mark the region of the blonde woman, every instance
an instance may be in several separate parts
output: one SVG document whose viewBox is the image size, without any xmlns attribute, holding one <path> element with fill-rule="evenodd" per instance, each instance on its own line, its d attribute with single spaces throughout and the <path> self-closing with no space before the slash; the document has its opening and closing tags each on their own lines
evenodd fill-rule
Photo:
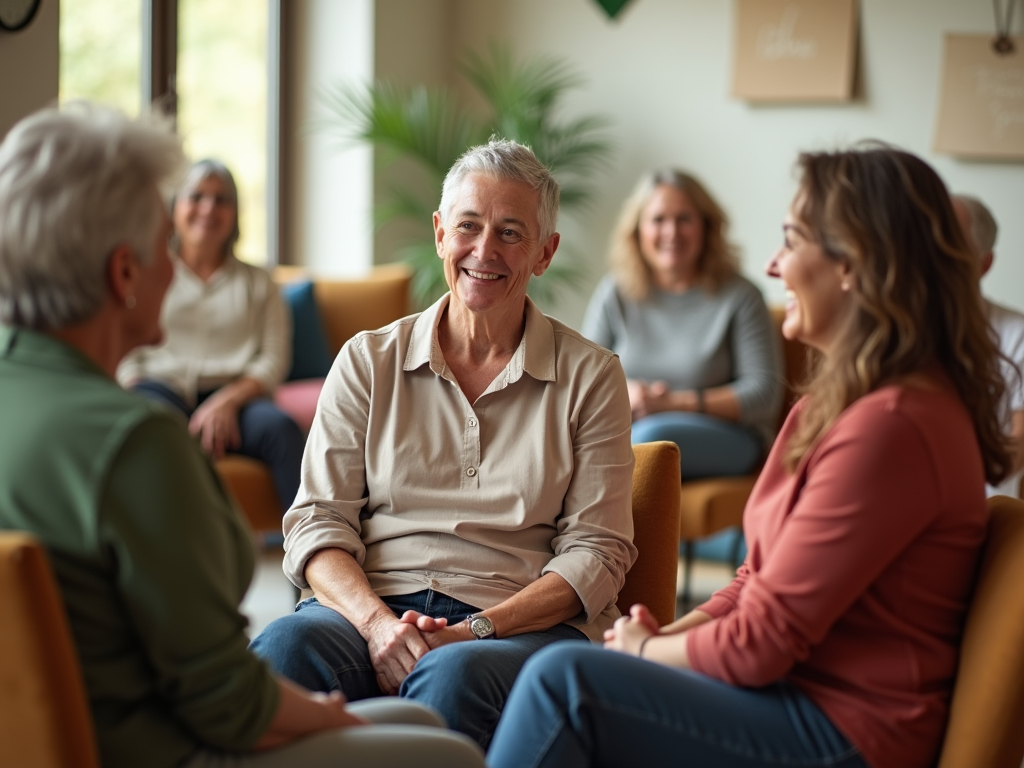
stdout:
<svg viewBox="0 0 1024 768">
<path fill-rule="evenodd" d="M 624 205 L 611 242 L 611 274 L 600 283 L 590 303 L 583 327 L 584 335 L 618 354 L 626 371 L 633 420 L 632 442 L 667 440 L 679 445 L 683 480 L 748 474 L 758 466 L 774 439 L 784 385 L 779 337 L 759 290 L 739 273 L 734 250 L 727 238 L 728 221 L 723 209 L 696 177 L 674 169 L 658 169 L 645 175 Z M 737 547 L 738 530 L 732 529 L 697 545 L 697 556 L 724 559 Z"/>
<path fill-rule="evenodd" d="M 733 251 L 726 238 L 727 219 L 722 209 L 695 177 L 670 168 L 647 173 L 623 207 L 611 249 L 611 274 L 603 280 L 589 303 L 583 334 L 620 355 L 629 383 L 634 443 L 666 438 L 681 445 L 683 478 L 746 474 L 758 463 L 774 435 L 782 390 L 781 355 L 771 319 L 758 289 L 740 275 Z"/>
<path fill-rule="evenodd" d="M 683 764 L 696 767 L 823 766 L 842 768 L 923 768 L 934 764 L 947 719 L 959 641 L 987 519 L 984 485 L 1006 475 L 1011 455 L 998 418 L 1003 386 L 998 353 L 979 299 L 978 265 L 955 218 L 946 188 L 931 167 L 909 153 L 874 145 L 853 151 L 801 155 L 801 185 L 783 226 L 784 244 L 769 263 L 768 273 L 784 282 L 788 297 L 783 333 L 819 349 L 823 360 L 780 433 L 744 512 L 749 554 L 733 583 L 690 614 L 659 630 L 645 606 L 637 605 L 606 634 L 606 650 L 568 645 L 542 652 L 525 668 L 510 698 L 489 754 L 491 768 Z"/>
</svg>

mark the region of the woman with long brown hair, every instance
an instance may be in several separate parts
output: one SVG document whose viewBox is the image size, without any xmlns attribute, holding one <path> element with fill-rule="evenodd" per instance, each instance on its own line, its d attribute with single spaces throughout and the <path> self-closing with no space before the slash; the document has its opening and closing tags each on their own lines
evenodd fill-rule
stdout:
<svg viewBox="0 0 1024 768">
<path fill-rule="evenodd" d="M 1010 453 L 997 416 L 1004 388 L 996 346 L 983 312 L 975 260 L 956 221 L 948 193 L 938 176 L 923 160 L 897 149 L 872 143 L 853 151 L 805 154 L 800 157 L 801 185 L 783 226 L 784 244 L 769 263 L 768 274 L 783 281 L 788 292 L 783 333 L 820 351 L 820 362 L 781 432 L 747 505 L 743 523 L 750 551 L 734 582 L 676 623 L 660 629 L 644 606 L 637 605 L 606 634 L 607 649 L 556 647 L 533 658 L 516 685 L 489 753 L 491 766 L 595 766 L 676 762 L 695 767 L 809 766 L 908 768 L 933 765 L 946 723 L 961 632 L 986 525 L 985 480 L 998 481 L 1010 467 Z"/>
</svg>

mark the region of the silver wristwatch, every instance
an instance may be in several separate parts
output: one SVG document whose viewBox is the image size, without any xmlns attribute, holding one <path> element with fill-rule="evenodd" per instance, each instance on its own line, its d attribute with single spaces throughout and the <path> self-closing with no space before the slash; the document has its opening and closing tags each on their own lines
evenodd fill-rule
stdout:
<svg viewBox="0 0 1024 768">
<path fill-rule="evenodd" d="M 469 628 L 476 639 L 482 640 L 495 638 L 495 631 L 493 623 L 487 618 L 481 615 L 469 615 L 466 620 L 469 622 Z"/>
</svg>

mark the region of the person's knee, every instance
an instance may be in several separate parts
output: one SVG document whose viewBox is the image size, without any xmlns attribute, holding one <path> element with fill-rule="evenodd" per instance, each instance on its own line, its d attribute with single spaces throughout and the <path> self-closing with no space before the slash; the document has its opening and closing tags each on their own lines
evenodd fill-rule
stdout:
<svg viewBox="0 0 1024 768">
<path fill-rule="evenodd" d="M 594 650 L 600 650 L 589 644 L 573 642 L 561 642 L 547 646 L 529 658 L 519 677 L 524 678 L 528 676 L 549 679 L 561 673 L 566 669 L 577 665 L 580 659 L 584 657 Z"/>
<path fill-rule="evenodd" d="M 596 665 L 598 675 L 603 674 L 605 666 L 602 662 L 608 652 L 602 648 L 591 644 L 572 642 L 562 642 L 548 646 L 534 654 L 524 666 L 516 682 L 516 688 L 524 688 L 545 691 L 546 695 L 555 700 L 562 701 L 567 700 L 574 690 L 587 686 L 586 681 L 590 669 Z"/>
<path fill-rule="evenodd" d="M 240 415 L 241 425 L 244 431 L 248 432 L 253 440 L 270 440 L 287 445 L 304 444 L 304 437 L 301 430 L 293 419 L 269 400 L 261 399 L 250 403 L 245 407 Z"/>
<path fill-rule="evenodd" d="M 259 656 L 270 663 L 274 670 L 286 675 L 285 668 L 304 655 L 305 650 L 310 647 L 309 623 L 298 618 L 299 614 L 291 614 L 275 620 L 268 624 L 258 636 L 250 642 L 250 649 Z"/>
<path fill-rule="evenodd" d="M 635 444 L 659 441 L 663 440 L 674 441 L 670 430 L 665 427 L 659 420 L 651 418 L 642 418 L 633 423 L 631 430 L 631 442 Z"/>
<path fill-rule="evenodd" d="M 349 708 L 351 712 L 376 724 L 407 724 L 443 728 L 448 727 L 444 717 L 435 709 L 418 702 L 388 696 L 349 703 Z"/>
<path fill-rule="evenodd" d="M 444 689 L 456 692 L 463 690 L 466 684 L 471 685 L 476 677 L 473 670 L 476 665 L 472 661 L 473 654 L 463 652 L 473 650 L 460 644 L 454 644 L 440 647 L 431 651 L 418 660 L 413 670 L 403 684 L 403 690 L 411 686 L 423 691 Z"/>
</svg>

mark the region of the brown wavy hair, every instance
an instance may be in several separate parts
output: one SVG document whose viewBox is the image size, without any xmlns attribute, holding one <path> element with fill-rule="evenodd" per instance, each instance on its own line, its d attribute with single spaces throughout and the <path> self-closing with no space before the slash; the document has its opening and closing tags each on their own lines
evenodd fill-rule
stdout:
<svg viewBox="0 0 1024 768">
<path fill-rule="evenodd" d="M 641 213 L 658 186 L 673 186 L 686 195 L 702 218 L 704 233 L 703 248 L 698 260 L 697 269 L 700 285 L 711 294 L 740 270 L 736 250 L 727 240 L 728 218 L 721 207 L 698 179 L 677 169 L 663 168 L 651 171 L 642 177 L 631 195 L 623 204 L 616 227 L 613 231 L 609 255 L 610 269 L 624 295 L 636 301 L 642 301 L 647 295 L 653 282 L 652 271 L 641 254 L 639 242 L 639 223 Z"/>
<path fill-rule="evenodd" d="M 936 172 L 919 157 L 874 141 L 846 151 L 801 154 L 797 163 L 801 178 L 793 213 L 829 258 L 850 265 L 854 308 L 847 316 L 827 357 L 821 356 L 804 391 L 808 394 L 799 423 L 785 450 L 784 463 L 793 472 L 801 458 L 822 438 L 847 406 L 885 384 L 938 363 L 947 374 L 973 421 L 988 481 L 995 485 L 1011 468 L 1011 450 L 998 416 L 1005 389 L 997 340 L 987 320 L 979 286 L 979 265 L 957 222 L 948 191 Z"/>
</svg>

